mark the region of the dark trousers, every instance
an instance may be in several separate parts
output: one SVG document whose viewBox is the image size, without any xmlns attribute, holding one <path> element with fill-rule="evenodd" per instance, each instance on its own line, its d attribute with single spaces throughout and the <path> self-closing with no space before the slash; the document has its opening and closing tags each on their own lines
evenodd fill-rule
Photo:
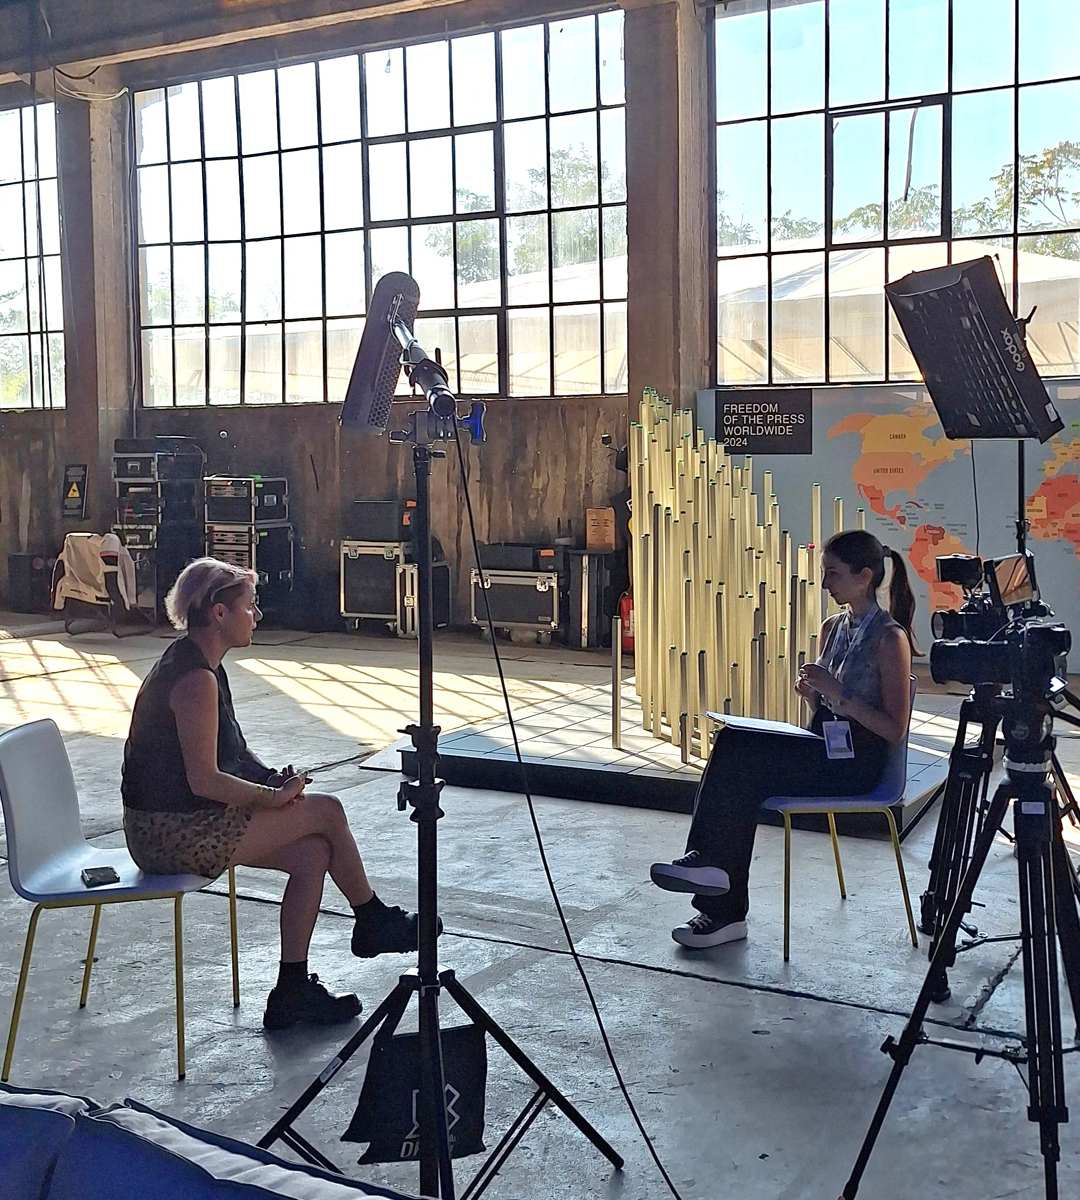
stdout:
<svg viewBox="0 0 1080 1200">
<path fill-rule="evenodd" d="M 722 896 L 694 896 L 693 908 L 723 922 L 744 920 L 749 906 L 748 887 L 750 866 L 759 812 L 765 801 L 776 796 L 856 796 L 871 791 L 881 779 L 887 755 L 887 744 L 854 726 L 856 758 L 829 760 L 822 740 L 727 728 L 720 730 L 698 788 L 686 851 L 699 851 L 706 864 L 723 868 L 730 877 L 730 891 Z"/>
</svg>

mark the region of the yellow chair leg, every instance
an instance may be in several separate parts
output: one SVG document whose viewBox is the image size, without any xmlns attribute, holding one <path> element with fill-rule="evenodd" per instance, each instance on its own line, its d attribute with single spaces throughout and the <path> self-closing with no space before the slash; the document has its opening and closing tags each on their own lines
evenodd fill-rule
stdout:
<svg viewBox="0 0 1080 1200">
<path fill-rule="evenodd" d="M 899 874 L 909 929 L 913 947 L 917 948 L 919 944 L 910 899 L 908 887 L 895 820 L 891 810 L 885 809 L 885 814 L 888 822 Z"/>
<path fill-rule="evenodd" d="M 186 1071 L 184 1025 L 183 937 L 182 930 L 182 892 L 174 896 L 174 940 L 175 962 L 176 1004 L 178 1079 L 184 1079 Z"/>
<path fill-rule="evenodd" d="M 79 1005 L 80 1009 L 86 1006 L 96 945 L 102 906 L 97 903 L 94 907 L 94 911 L 89 938 Z"/>
<path fill-rule="evenodd" d="M 2 1073 L 0 1073 L 0 1082 L 8 1082 L 18 1027 L 38 921 L 42 910 L 42 905 L 36 905 L 30 918 L 19 977 L 13 1007 Z"/>
<path fill-rule="evenodd" d="M 784 920 L 783 943 L 783 958 L 785 963 L 789 961 L 790 939 L 790 894 L 791 872 L 791 817 L 786 811 L 782 813 L 785 833 L 784 872 Z"/>
<path fill-rule="evenodd" d="M 234 1008 L 240 1006 L 240 987 L 238 953 L 238 931 L 236 885 L 234 868 L 230 867 L 228 871 L 229 888 L 230 930 L 233 999 Z"/>
<path fill-rule="evenodd" d="M 836 828 L 834 813 L 830 811 L 827 815 L 839 885 L 841 898 L 846 901 L 847 896 L 845 882 L 842 868 L 841 857 Z"/>
</svg>

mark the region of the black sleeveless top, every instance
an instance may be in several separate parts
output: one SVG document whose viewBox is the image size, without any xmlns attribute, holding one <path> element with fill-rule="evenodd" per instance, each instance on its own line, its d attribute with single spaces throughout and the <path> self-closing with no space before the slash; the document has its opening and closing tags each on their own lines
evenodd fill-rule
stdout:
<svg viewBox="0 0 1080 1200">
<path fill-rule="evenodd" d="M 213 811 L 225 806 L 195 794 L 189 787 L 170 697 L 174 685 L 185 675 L 196 669 L 211 670 L 201 648 L 188 637 L 182 637 L 171 644 L 144 680 L 136 699 L 129 733 L 125 746 L 121 789 L 124 805 L 137 810 L 187 813 Z M 272 773 L 249 751 L 235 715 L 228 680 L 221 664 L 213 672 L 218 684 L 218 731 L 217 764 L 219 770 L 260 784 Z"/>
</svg>

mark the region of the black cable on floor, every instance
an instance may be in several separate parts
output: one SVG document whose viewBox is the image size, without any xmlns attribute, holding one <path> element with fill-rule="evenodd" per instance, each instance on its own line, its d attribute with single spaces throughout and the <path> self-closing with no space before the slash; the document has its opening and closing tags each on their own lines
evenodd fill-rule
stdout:
<svg viewBox="0 0 1080 1200">
<path fill-rule="evenodd" d="M 672 1196 L 677 1200 L 683 1199 L 660 1158 L 631 1097 L 616 1058 L 590 982 L 575 943 L 552 875 L 529 784 L 527 770 L 522 757 L 491 613 L 487 589 L 481 585 L 485 611 L 485 617 L 517 761 L 522 776 L 522 784 L 542 866 L 569 951 L 583 983 L 605 1050 L 624 1100 L 646 1146 Z M 469 524 L 471 542 L 482 582 L 484 577 L 464 454 L 458 427 L 455 421 L 454 433 L 461 480 Z"/>
</svg>

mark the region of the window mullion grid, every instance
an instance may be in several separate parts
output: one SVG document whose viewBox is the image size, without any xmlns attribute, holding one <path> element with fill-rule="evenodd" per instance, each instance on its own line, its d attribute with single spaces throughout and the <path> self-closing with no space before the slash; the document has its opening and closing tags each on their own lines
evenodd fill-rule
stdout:
<svg viewBox="0 0 1080 1200">
<path fill-rule="evenodd" d="M 240 338 L 238 369 L 239 373 L 238 386 L 239 404 L 246 404 L 247 316 L 247 249 L 244 165 L 238 79 L 233 75 L 234 109 L 234 116 L 236 127 L 238 182 L 240 209 L 240 294 L 239 298 Z"/>
<path fill-rule="evenodd" d="M 176 351 L 177 344 L 176 325 L 174 241 L 175 230 L 173 206 L 171 128 L 169 95 L 170 90 L 167 86 L 164 90 L 164 109 L 166 140 L 167 200 L 169 225 L 168 244 L 170 271 L 169 287 L 170 307 L 169 323 L 171 379 L 171 406 L 176 408 L 177 390 Z"/>
<path fill-rule="evenodd" d="M 765 379 L 768 384 L 774 384 L 773 353 L 773 258 L 772 206 L 773 186 L 772 170 L 773 126 L 772 99 L 772 41 L 771 36 L 772 8 L 770 2 L 766 9 L 766 228 L 766 287 L 765 291 L 766 335 L 766 364 Z"/>
<path fill-rule="evenodd" d="M 287 392 L 287 366 L 285 320 L 286 289 L 285 282 L 286 239 L 285 233 L 284 178 L 284 162 L 281 129 L 281 108 L 279 70 L 275 67 L 274 72 L 279 194 L 280 246 L 280 328 L 281 332 L 280 355 L 281 403 L 285 403 Z"/>
<path fill-rule="evenodd" d="M 45 274 L 45 255 L 41 197 L 41 173 L 38 123 L 39 115 L 39 103 L 36 98 L 32 105 L 32 115 L 35 200 L 35 234 L 37 243 L 38 271 L 39 344 L 42 366 L 42 408 L 53 409 L 51 358 Z M 33 377 L 33 338 L 29 326 L 29 292 L 27 298 L 27 328 L 30 340 L 31 381 Z M 59 213 L 59 168 L 57 168 L 57 201 Z M 25 212 L 25 183 L 23 202 Z M 55 127 L 55 104 L 53 121 Z"/>
<path fill-rule="evenodd" d="M 328 374 L 329 370 L 328 351 L 326 276 L 326 248 L 325 187 L 323 167 L 323 136 L 321 122 L 321 81 L 319 64 L 315 64 L 314 71 L 315 83 L 316 145 L 318 167 L 319 209 L 320 273 L 321 294 L 320 327 L 322 370 L 322 401 L 328 403 Z"/>
<path fill-rule="evenodd" d="M 497 393 L 506 399 L 510 397 L 509 375 L 509 287 L 508 283 L 509 273 L 505 171 L 504 118 L 502 88 L 502 41 L 500 33 L 494 33 L 495 92 L 495 128 L 493 132 L 493 145 L 495 176 L 495 210 L 498 219 L 502 305 L 497 316 Z"/>
<path fill-rule="evenodd" d="M 458 214 L 457 199 L 458 195 L 457 182 L 457 142 L 455 133 L 454 86 L 452 39 L 447 38 L 447 70 L 450 144 L 451 152 L 451 201 L 452 217 L 451 242 L 456 256 L 456 218 Z M 453 390 L 456 395 L 461 389 L 461 343 L 458 319 L 455 315 L 451 320 L 451 326 L 453 342 L 452 350 L 457 374 L 456 386 Z M 410 230 L 410 254 L 412 237 Z M 455 271 L 455 295 L 456 293 L 456 269 Z"/>
<path fill-rule="evenodd" d="M 890 215 L 890 191 L 889 186 L 891 127 L 890 113 L 886 110 L 883 114 L 883 187 L 882 226 L 881 235 L 883 240 L 884 268 L 885 282 L 889 281 L 890 241 L 891 236 Z M 889 381 L 889 306 L 886 298 L 883 308 L 883 367 L 885 380 Z"/>
<path fill-rule="evenodd" d="M 449 97 L 449 129 L 451 176 L 451 194 L 450 198 L 451 220 L 451 241 L 455 278 L 455 298 L 457 283 L 456 258 L 457 230 L 457 168 L 456 157 L 457 143 L 453 133 L 454 125 L 452 57 L 448 38 L 447 45 L 447 74 Z M 456 316 L 452 322 L 454 344 L 453 351 L 458 373 L 458 384 L 460 388 L 460 350 L 459 323 Z M 412 231 L 410 228 L 409 237 L 410 263 L 412 248 Z M 411 145 L 408 152 L 411 160 Z"/>
<path fill-rule="evenodd" d="M 548 243 L 548 264 L 549 299 L 548 306 L 549 338 L 549 395 L 555 397 L 555 368 L 554 259 L 554 239 L 551 151 L 550 58 L 550 26 L 546 21 L 543 26 L 544 34 L 544 89 L 546 168 Z"/>
<path fill-rule="evenodd" d="M 718 267 L 719 263 L 718 220 L 718 168 L 717 145 L 719 124 L 718 117 L 718 83 L 716 53 L 716 10 L 711 5 L 706 14 L 706 40 L 707 76 L 712 113 L 708 124 L 713 131 L 706 149 L 707 167 L 707 180 L 712 179 L 707 189 L 707 212 L 711 230 L 708 243 L 712 248 L 712 282 L 707 293 L 709 297 L 710 357 L 710 373 L 713 380 L 719 383 Z"/>
<path fill-rule="evenodd" d="M 134 379 L 140 402 L 145 404 L 145 396 L 143 375 L 144 361 L 142 350 L 142 338 L 145 316 L 141 284 L 139 257 L 141 242 L 139 226 L 140 218 L 140 179 L 137 161 L 137 141 L 135 133 L 135 95 L 129 92 L 128 114 L 129 128 L 128 146 L 131 164 L 128 180 L 128 197 L 132 216 L 129 246 L 133 251 L 129 281 L 132 287 L 132 298 L 137 316 L 135 323 L 134 350 Z"/>
<path fill-rule="evenodd" d="M 366 66 L 365 57 L 361 54 L 358 58 L 358 85 L 360 93 L 361 141 L 362 208 L 363 236 L 362 241 L 365 248 L 364 261 L 365 322 L 370 302 L 373 284 L 372 275 L 370 235 L 371 231 L 370 202 L 370 176 L 368 155 L 369 150 L 367 107 Z"/>
<path fill-rule="evenodd" d="M 888 281 L 889 245 L 892 234 L 890 218 L 890 190 L 891 116 L 890 111 L 884 111 L 883 116 L 883 162 L 882 169 L 883 179 L 882 236 L 885 248 L 885 279 Z M 889 361 L 888 332 L 889 325 L 888 314 L 888 304 L 887 299 L 884 304 L 883 318 L 885 327 L 884 332 L 884 357 L 885 379 L 889 379 L 888 370 Z"/>
<path fill-rule="evenodd" d="M 604 262 L 605 258 L 604 247 L 605 216 L 603 182 L 603 154 L 601 116 L 601 88 L 600 35 L 598 17 L 594 14 L 594 42 L 596 85 L 596 105 L 597 184 L 598 208 L 597 212 L 599 307 L 599 394 L 603 395 L 607 393 L 605 373 L 606 362 Z"/>
<path fill-rule="evenodd" d="M 406 210 L 407 224 L 406 251 L 407 273 L 412 275 L 412 200 L 411 147 L 409 143 L 410 125 L 409 121 L 408 82 L 409 73 L 407 52 L 404 45 L 401 49 L 404 138 L 404 144 L 406 168 L 405 176 L 406 188 Z M 451 223 L 451 244 L 454 255 L 456 282 L 456 227 Z M 418 395 L 417 385 L 410 385 L 412 397 Z"/>
<path fill-rule="evenodd" d="M 26 160 L 23 111 L 19 111 L 20 198 L 22 210 L 22 233 L 24 245 L 24 276 L 25 300 L 27 311 L 27 322 L 25 340 L 27 355 L 30 406 L 31 410 L 35 407 L 35 395 L 33 361 L 33 336 L 31 332 L 29 319 L 30 303 L 29 253 L 26 243 L 27 216 L 26 212 L 27 168 Z M 40 184 L 35 170 L 34 182 L 36 202 L 40 211 Z M 44 262 L 41 253 L 42 247 L 39 240 L 38 250 L 39 264 L 39 275 L 43 272 Z M 44 312 L 39 315 L 39 325 L 44 323 Z M 42 396 L 42 407 L 44 410 L 44 396 Z"/>
<path fill-rule="evenodd" d="M 1013 215 L 1011 224 L 1012 244 L 1012 281 L 1010 303 L 1011 312 L 1016 316 L 1018 309 L 1019 246 L 1019 198 L 1020 154 L 1019 141 L 1020 61 L 1020 0 L 1015 0 L 1014 17 L 1014 67 L 1013 90 Z"/>
<path fill-rule="evenodd" d="M 823 96 L 824 174 L 824 207 L 823 300 L 823 333 L 824 337 L 822 375 L 824 381 L 829 382 L 831 378 L 831 310 L 830 295 L 831 257 L 833 242 L 834 127 L 829 94 L 831 58 L 830 45 L 830 26 L 831 4 L 826 0 L 824 19 L 824 92 Z M 884 198 L 887 204 L 887 187 Z M 885 225 L 883 208 L 883 230 Z"/>
<path fill-rule="evenodd" d="M 201 84 L 195 83 L 198 100 L 199 126 L 203 207 L 204 297 L 204 403 L 209 407 L 210 395 L 210 290 L 209 267 L 209 206 L 207 182 L 207 159 L 205 141 L 205 117 Z"/>
</svg>

